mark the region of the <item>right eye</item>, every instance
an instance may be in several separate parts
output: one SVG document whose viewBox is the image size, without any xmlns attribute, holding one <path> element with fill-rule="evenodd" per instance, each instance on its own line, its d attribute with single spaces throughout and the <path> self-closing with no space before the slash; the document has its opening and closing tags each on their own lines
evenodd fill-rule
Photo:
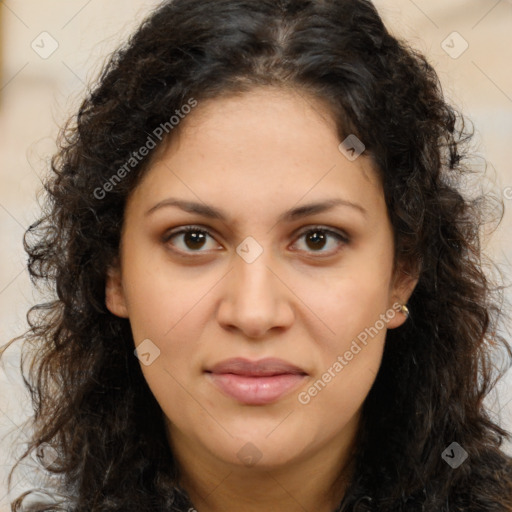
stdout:
<svg viewBox="0 0 512 512">
<path fill-rule="evenodd" d="M 167 244 L 173 239 L 177 239 L 179 243 L 172 243 L 170 244 L 180 252 L 188 254 L 210 252 L 207 250 L 201 250 L 207 243 L 209 238 L 214 240 L 211 234 L 206 230 L 198 226 L 186 226 L 166 234 L 163 239 L 163 242 Z M 215 246 L 210 249 L 215 251 Z"/>
</svg>

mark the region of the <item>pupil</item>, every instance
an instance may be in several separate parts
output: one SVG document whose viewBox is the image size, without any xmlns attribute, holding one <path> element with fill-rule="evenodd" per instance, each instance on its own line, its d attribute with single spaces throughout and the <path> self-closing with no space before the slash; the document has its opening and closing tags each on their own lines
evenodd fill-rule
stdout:
<svg viewBox="0 0 512 512">
<path fill-rule="evenodd" d="M 309 237 L 307 237 L 308 242 L 309 241 L 313 241 L 313 247 L 311 248 L 319 248 L 323 247 L 325 243 L 325 235 L 320 232 L 316 231 L 314 233 L 313 231 Z"/>
<path fill-rule="evenodd" d="M 196 231 L 194 232 L 190 232 L 186 233 L 185 238 L 185 242 L 189 248 L 200 248 L 204 242 L 205 237 L 204 233 L 201 233 Z"/>
</svg>

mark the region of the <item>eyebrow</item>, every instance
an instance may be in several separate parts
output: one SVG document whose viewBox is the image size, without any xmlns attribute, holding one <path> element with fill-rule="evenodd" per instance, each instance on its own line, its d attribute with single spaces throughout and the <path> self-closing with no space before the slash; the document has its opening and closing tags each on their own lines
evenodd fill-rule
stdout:
<svg viewBox="0 0 512 512">
<path fill-rule="evenodd" d="M 330 210 L 337 206 L 342 206 L 349 207 L 358 211 L 366 217 L 368 212 L 364 207 L 359 204 L 339 198 L 335 198 L 309 204 L 290 209 L 280 215 L 277 222 L 290 222 L 306 216 L 312 215 Z M 148 210 L 145 214 L 145 217 L 160 209 L 166 207 L 177 207 L 189 213 L 197 214 L 206 218 L 215 219 L 227 222 L 228 216 L 221 210 L 209 205 L 202 203 L 174 198 L 168 198 L 159 202 Z"/>
</svg>

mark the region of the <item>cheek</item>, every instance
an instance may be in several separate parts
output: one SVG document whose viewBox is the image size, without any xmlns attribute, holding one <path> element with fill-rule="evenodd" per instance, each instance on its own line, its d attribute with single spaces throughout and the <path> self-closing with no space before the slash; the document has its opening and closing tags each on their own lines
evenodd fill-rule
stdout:
<svg viewBox="0 0 512 512">
<path fill-rule="evenodd" d="M 196 302 L 177 296 L 168 297 L 160 295 L 155 301 L 140 301 L 138 309 L 130 319 L 133 334 L 137 345 L 143 340 L 151 339 L 150 350 L 154 351 L 156 355 L 150 365 L 145 365 L 141 359 L 141 368 L 145 379 L 152 393 L 167 417 L 175 418 L 186 410 L 190 410 L 191 404 L 189 391 L 193 388 L 200 373 L 196 355 L 200 352 L 199 343 L 204 324 L 197 316 L 201 314 L 199 306 L 193 307 Z"/>
<path fill-rule="evenodd" d="M 336 296 L 336 309 L 332 313 L 335 317 L 336 321 L 334 330 L 342 335 L 340 337 L 346 343 L 355 338 L 369 329 L 373 330 L 374 326 L 379 331 L 385 331 L 386 324 L 382 319 L 386 314 L 389 299 L 386 285 L 375 281 L 371 282 L 365 282 L 361 279 L 357 278 L 351 278 L 348 282 L 344 282 L 341 289 Z M 364 335 L 360 336 L 364 339 Z"/>
<path fill-rule="evenodd" d="M 347 265 L 329 294 L 318 294 L 312 297 L 321 317 L 330 328 L 330 335 L 322 337 L 321 350 L 321 363 L 316 374 L 305 391 L 302 402 L 312 409 L 317 409 L 319 415 L 332 418 L 333 422 L 340 423 L 340 412 L 349 417 L 360 407 L 367 395 L 376 377 L 381 363 L 386 334 L 386 316 L 388 309 L 391 262 L 387 254 L 380 254 L 381 258 L 360 258 L 351 265 Z"/>
<path fill-rule="evenodd" d="M 386 324 L 384 319 L 389 307 L 389 290 L 391 275 L 391 261 L 386 262 L 386 255 L 382 255 L 381 259 L 375 258 L 369 258 L 367 262 L 362 258 L 343 269 L 334 285 L 331 285 L 331 290 L 329 294 L 318 293 L 312 297 L 314 302 L 332 333 L 329 337 L 329 352 L 338 352 L 348 350 L 353 340 L 358 338 L 364 342 L 365 334 L 371 331 L 372 337 L 385 336 Z"/>
<path fill-rule="evenodd" d="M 347 299 L 347 295 L 340 297 L 339 304 L 333 313 L 331 325 L 336 334 L 330 337 L 324 346 L 322 375 L 325 375 L 325 380 L 335 383 L 333 387 L 356 387 L 361 381 L 365 381 L 361 385 L 365 387 L 365 382 L 375 376 L 380 365 L 386 334 L 386 298 L 380 291 L 365 289 L 357 287 L 358 294 L 352 295 L 352 299 Z"/>
<path fill-rule="evenodd" d="M 210 277 L 192 278 L 187 272 L 177 271 L 170 266 L 148 261 L 138 257 L 132 252 L 132 258 L 127 258 L 124 270 L 125 287 L 131 330 L 138 352 L 142 352 L 142 346 L 146 347 L 151 355 L 152 364 L 146 365 L 141 359 L 141 367 L 148 384 L 158 400 L 168 400 L 169 395 L 180 396 L 180 383 L 188 379 L 198 353 L 198 346 L 208 313 L 203 309 L 206 304 L 205 294 L 216 282 Z"/>
<path fill-rule="evenodd" d="M 133 253 L 126 261 L 124 272 L 125 291 L 129 316 L 133 334 L 136 342 L 146 338 L 157 340 L 163 351 L 170 345 L 178 332 L 186 325 L 189 330 L 197 325 L 189 319 L 197 315 L 197 307 L 204 298 L 209 289 L 215 284 L 213 279 L 203 272 L 203 276 L 193 274 L 189 269 L 180 269 L 176 266 L 170 265 L 161 255 L 152 259 L 151 254 L 146 254 L 147 257 Z"/>
<path fill-rule="evenodd" d="M 340 320 L 339 332 L 335 340 L 324 346 L 322 357 L 322 365 L 299 396 L 299 403 L 303 405 L 309 417 L 318 417 L 323 424 L 334 431 L 341 426 L 346 424 L 359 410 L 367 396 L 374 382 L 380 367 L 385 342 L 386 330 L 377 314 L 377 321 L 368 319 L 373 316 L 367 313 L 351 314 L 349 323 Z"/>
</svg>

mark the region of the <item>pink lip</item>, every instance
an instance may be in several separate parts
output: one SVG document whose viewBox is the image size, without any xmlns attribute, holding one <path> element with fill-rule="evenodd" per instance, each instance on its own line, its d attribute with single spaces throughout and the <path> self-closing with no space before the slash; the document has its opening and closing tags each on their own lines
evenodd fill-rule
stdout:
<svg viewBox="0 0 512 512">
<path fill-rule="evenodd" d="M 244 404 L 253 405 L 262 405 L 274 402 L 297 386 L 307 374 L 300 368 L 283 360 L 274 358 L 266 358 L 255 362 L 241 358 L 233 358 L 221 362 L 206 371 L 208 378 L 225 394 Z"/>
</svg>

